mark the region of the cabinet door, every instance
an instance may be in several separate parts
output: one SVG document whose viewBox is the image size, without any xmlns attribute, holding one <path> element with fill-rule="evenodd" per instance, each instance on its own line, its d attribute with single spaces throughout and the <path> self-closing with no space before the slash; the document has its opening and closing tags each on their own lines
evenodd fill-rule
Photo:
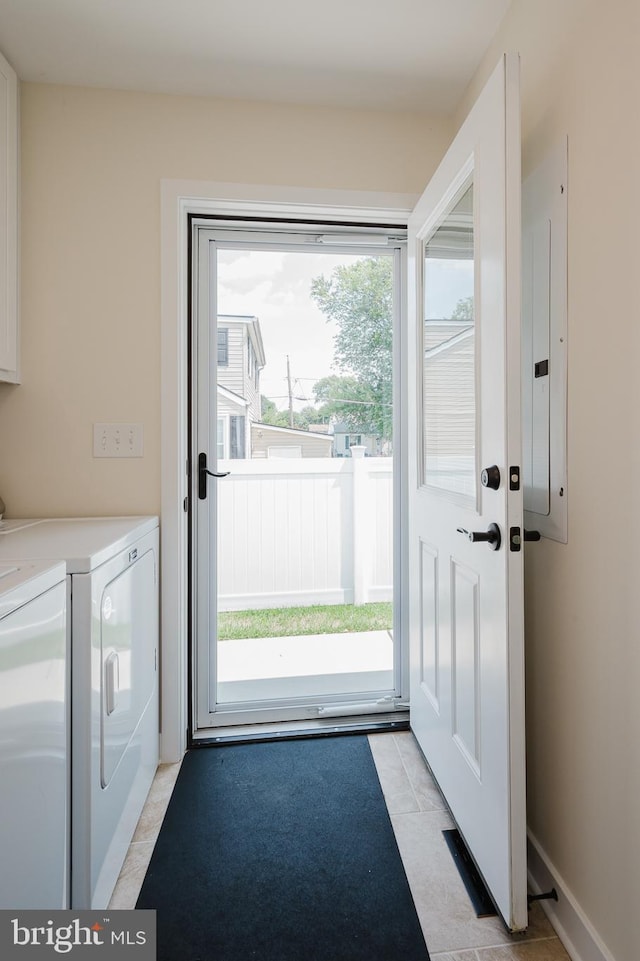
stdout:
<svg viewBox="0 0 640 961">
<path fill-rule="evenodd" d="M 9 63 L 0 54 L 0 381 L 19 382 L 18 297 L 17 285 L 18 279 L 18 143 L 17 76 Z"/>
</svg>

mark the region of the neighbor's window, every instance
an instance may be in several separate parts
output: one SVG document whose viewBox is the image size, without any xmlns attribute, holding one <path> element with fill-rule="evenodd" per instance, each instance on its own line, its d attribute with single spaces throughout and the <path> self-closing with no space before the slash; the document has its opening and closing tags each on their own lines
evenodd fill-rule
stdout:
<svg viewBox="0 0 640 961">
<path fill-rule="evenodd" d="M 245 458 L 245 416 L 230 416 L 230 457 L 233 459 L 240 459 Z"/>
<path fill-rule="evenodd" d="M 217 360 L 218 366 L 228 366 L 229 361 L 228 352 L 228 328 L 219 328 L 217 332 Z"/>
<path fill-rule="evenodd" d="M 217 459 L 224 459 L 225 455 L 225 419 L 220 417 L 217 420 Z"/>
</svg>

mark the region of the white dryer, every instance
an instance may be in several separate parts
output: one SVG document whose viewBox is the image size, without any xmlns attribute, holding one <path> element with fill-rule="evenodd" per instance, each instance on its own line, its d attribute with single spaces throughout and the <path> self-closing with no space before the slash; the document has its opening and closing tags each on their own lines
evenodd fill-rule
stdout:
<svg viewBox="0 0 640 961">
<path fill-rule="evenodd" d="M 158 764 L 159 531 L 157 517 L 104 518 L 0 521 L 0 563 L 3 558 L 58 559 L 66 562 L 71 634 L 72 689 L 71 706 L 71 907 L 78 909 L 107 907 Z"/>
<path fill-rule="evenodd" d="M 65 564 L 36 563 L 19 560 L 0 562 L 0 909 L 59 909 L 69 907 L 69 686 Z"/>
</svg>

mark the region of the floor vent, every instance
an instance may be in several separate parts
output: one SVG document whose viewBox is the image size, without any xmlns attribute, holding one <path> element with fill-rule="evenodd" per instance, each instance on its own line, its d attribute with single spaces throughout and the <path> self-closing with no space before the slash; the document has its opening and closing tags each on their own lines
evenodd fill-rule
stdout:
<svg viewBox="0 0 640 961">
<path fill-rule="evenodd" d="M 457 829 L 443 830 L 444 837 L 476 914 L 478 918 L 497 916 L 497 912 L 484 883 L 463 841 L 462 837 Z"/>
</svg>

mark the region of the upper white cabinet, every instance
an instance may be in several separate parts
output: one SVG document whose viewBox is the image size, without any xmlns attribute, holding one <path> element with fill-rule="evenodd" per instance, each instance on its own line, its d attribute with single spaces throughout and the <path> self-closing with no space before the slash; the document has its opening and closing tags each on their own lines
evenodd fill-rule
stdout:
<svg viewBox="0 0 640 961">
<path fill-rule="evenodd" d="M 19 382 L 18 285 L 18 89 L 16 72 L 0 53 L 0 381 Z"/>
</svg>

